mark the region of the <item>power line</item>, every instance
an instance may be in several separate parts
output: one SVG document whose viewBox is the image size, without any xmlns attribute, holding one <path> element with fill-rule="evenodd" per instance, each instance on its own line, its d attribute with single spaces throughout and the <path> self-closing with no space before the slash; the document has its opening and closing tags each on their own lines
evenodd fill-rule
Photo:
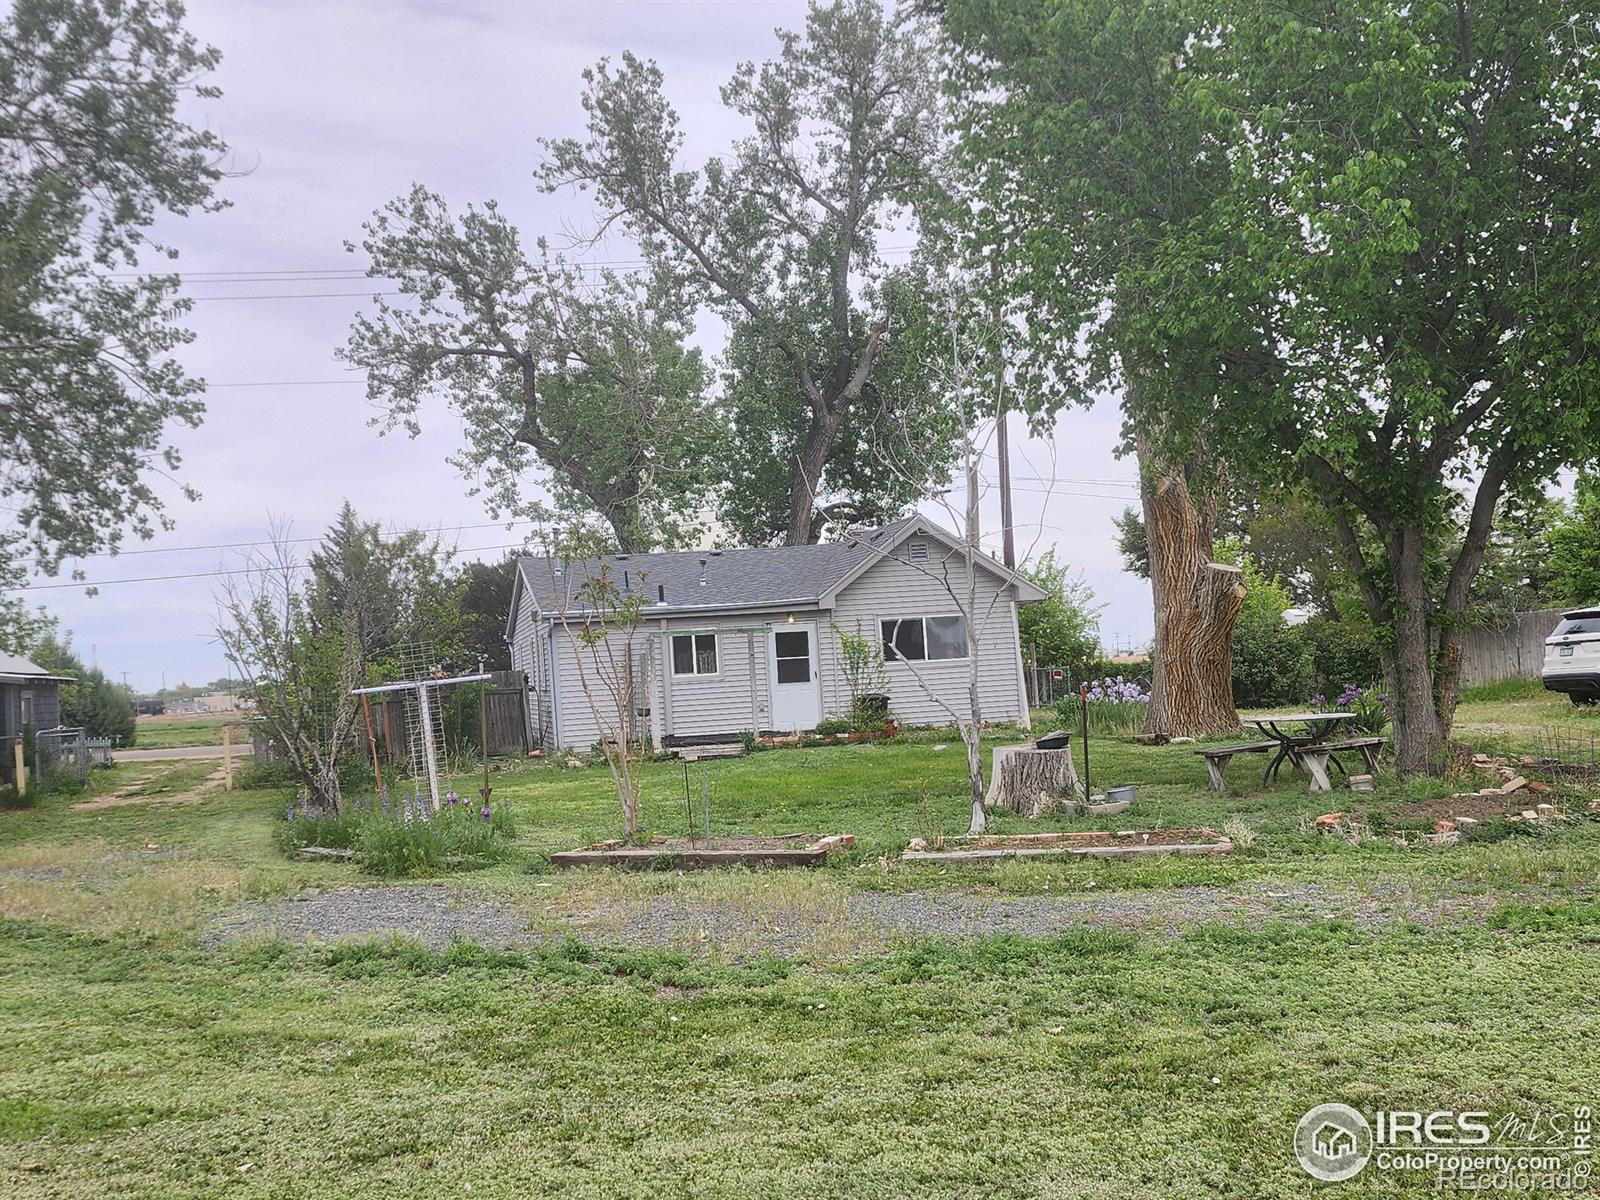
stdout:
<svg viewBox="0 0 1600 1200">
<path fill-rule="evenodd" d="M 374 278 L 361 268 L 339 267 L 276 268 L 244 268 L 207 271 L 187 271 L 175 266 L 166 272 L 158 269 L 106 273 L 105 278 L 134 279 L 165 275 L 177 275 L 181 281 L 244 282 L 259 279 L 265 282 L 280 280 L 293 283 L 297 278 L 321 276 L 344 278 Z M 623 259 L 580 259 L 562 260 L 566 266 L 583 269 L 623 268 L 643 265 L 648 261 L 643 256 Z M 917 249 L 915 244 L 881 247 L 878 252 L 885 255 L 907 253 Z"/>
<path fill-rule="evenodd" d="M 176 547 L 150 547 L 112 552 L 108 551 L 74 557 L 78 559 L 127 557 L 137 555 L 196 552 L 210 550 L 247 548 L 271 544 L 300 544 L 325 540 L 326 534 L 280 539 L 265 538 L 251 541 Z M 426 527 L 381 531 L 384 537 L 396 538 L 412 534 L 429 534 L 434 536 L 490 528 L 505 528 L 538 523 L 530 518 L 504 522 L 490 522 L 468 525 Z"/>
<path fill-rule="evenodd" d="M 205 385 L 207 390 L 229 388 L 291 387 L 304 386 L 316 386 L 357 383 L 363 385 L 366 381 L 365 376 L 353 376 L 341 379 L 309 380 L 255 381 L 220 383 L 209 383 Z"/>
<path fill-rule="evenodd" d="M 34 585 L 3 589 L 8 592 L 26 592 L 72 588 L 100 588 L 122 584 L 168 581 L 177 581 L 271 572 L 285 569 L 283 565 L 278 564 L 209 571 L 121 578 L 102 581 L 79 581 Z M 452 558 L 460 555 L 521 548 L 525 543 L 512 543 L 503 545 L 461 549 L 447 552 L 441 557 Z M 299 563 L 289 569 L 301 569 Z"/>
<path fill-rule="evenodd" d="M 407 293 L 399 291 L 376 292 L 371 290 L 357 292 L 319 293 L 265 294 L 252 294 L 199 296 L 185 297 L 193 302 L 224 301 L 291 300 L 333 298 L 361 298 L 387 296 L 399 296 Z"/>
</svg>

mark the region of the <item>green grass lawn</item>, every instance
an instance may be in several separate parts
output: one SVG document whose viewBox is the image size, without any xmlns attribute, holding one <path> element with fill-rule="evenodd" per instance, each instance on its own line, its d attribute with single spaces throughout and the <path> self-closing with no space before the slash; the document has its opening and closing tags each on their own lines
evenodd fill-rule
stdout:
<svg viewBox="0 0 1600 1200">
<path fill-rule="evenodd" d="M 288 861 L 271 841 L 286 793 L 204 791 L 196 764 L 130 764 L 95 776 L 95 795 L 123 791 L 134 802 L 86 810 L 62 796 L 0 816 L 0 1180 L 13 1196 L 689 1196 L 994 1197 L 1309 1196 L 1328 1192 L 1294 1165 L 1288 1140 L 1300 1112 L 1324 1100 L 1393 1107 L 1557 1108 L 1596 1099 L 1600 825 L 1580 820 L 1543 834 L 1497 833 L 1447 850 L 1401 849 L 1383 835 L 1353 841 L 1311 832 L 1309 818 L 1334 806 L 1364 813 L 1376 831 L 1407 827 L 1395 806 L 1465 787 L 1468 781 L 1381 781 L 1377 795 L 1312 797 L 1296 779 L 1262 792 L 1259 758 L 1235 761 L 1230 795 L 1212 796 L 1191 746 L 1149 748 L 1102 739 L 1091 746 L 1097 785 L 1136 783 L 1138 807 L 1105 826 L 1205 825 L 1233 830 L 1242 846 L 1227 858 L 1009 864 L 959 869 L 901 864 L 893 857 L 909 838 L 965 828 L 960 743 L 914 742 L 769 752 L 709 765 L 715 832 L 855 832 L 859 845 L 813 873 L 529 873 L 547 852 L 617 833 L 618 820 L 604 769 L 525 766 L 491 776 L 519 826 L 512 858 L 452 884 L 538 914 L 602 897 L 746 898 L 749 912 L 866 889 L 1006 895 L 1139 891 L 1197 884 L 1381 886 L 1417 895 L 1481 893 L 1493 918 L 1463 927 L 1363 932 L 1339 923 L 1192 927 L 1172 937 L 1075 928 L 1056 938 L 923 938 L 885 948 L 852 945 L 846 929 L 828 953 L 731 961 L 714 947 L 621 950 L 597 936 L 508 955 L 462 944 L 441 953 L 402 943 L 300 947 L 260 940 L 208 951 L 199 938 L 212 913 L 240 901 L 378 881 L 348 865 Z M 642 806 L 652 832 L 682 832 L 683 767 L 648 764 Z M 1431 1191 L 1429 1180 L 1366 1174 L 1342 1194 L 1391 1196 Z M 1486 728 L 1524 720 L 1512 700 L 1470 716 Z M 1004 817 L 1002 828 L 1068 828 Z"/>
<path fill-rule="evenodd" d="M 239 714 L 205 714 L 190 716 L 139 716 L 136 723 L 136 747 L 142 749 L 162 749 L 179 747 L 222 745 L 225 724 L 240 722 Z M 248 744 L 248 738 L 236 727 L 234 737 L 236 744 Z"/>
<path fill-rule="evenodd" d="M 1517 680 L 1466 691 L 1456 713 L 1455 735 L 1489 748 L 1497 748 L 1523 753 L 1537 753 L 1550 741 L 1588 748 L 1591 743 L 1600 751 L 1600 706 L 1576 706 L 1563 695 L 1545 690 L 1539 682 Z"/>
</svg>

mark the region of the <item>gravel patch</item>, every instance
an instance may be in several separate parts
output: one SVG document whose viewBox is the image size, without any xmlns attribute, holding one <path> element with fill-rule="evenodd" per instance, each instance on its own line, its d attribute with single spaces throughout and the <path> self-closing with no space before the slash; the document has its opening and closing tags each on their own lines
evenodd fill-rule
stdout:
<svg viewBox="0 0 1600 1200">
<path fill-rule="evenodd" d="M 531 931 L 528 916 L 475 894 L 444 885 L 394 885 L 304 893 L 291 898 L 245 905 L 229 912 L 206 932 L 204 940 L 213 945 L 254 937 L 281 937 L 294 943 L 384 938 L 397 935 L 413 937 L 436 949 L 461 938 L 494 948 L 540 941 Z"/>
<path fill-rule="evenodd" d="M 671 894 L 601 902 L 581 909 L 521 910 L 450 885 L 397 885 L 308 893 L 289 899 L 249 904 L 230 911 L 208 929 L 205 941 L 214 946 L 250 937 L 275 936 L 299 943 L 404 935 L 437 949 L 459 938 L 494 947 L 531 946 L 570 934 L 597 943 L 647 947 L 711 948 L 740 959 L 767 952 L 782 955 L 877 948 L 906 937 L 939 936 L 965 937 L 999 933 L 1041 938 L 1075 928 L 1111 928 L 1168 936 L 1209 922 L 1248 927 L 1272 921 L 1344 920 L 1369 933 L 1407 924 L 1436 929 L 1480 922 L 1501 900 L 1493 894 L 1420 897 L 1408 890 L 1377 884 L 1358 891 L 1317 886 L 1261 884 L 1229 887 L 1188 887 L 1094 895 L 997 897 L 967 893 L 825 893 L 813 904 L 769 906 L 754 896 L 749 903 L 709 902 Z"/>
</svg>

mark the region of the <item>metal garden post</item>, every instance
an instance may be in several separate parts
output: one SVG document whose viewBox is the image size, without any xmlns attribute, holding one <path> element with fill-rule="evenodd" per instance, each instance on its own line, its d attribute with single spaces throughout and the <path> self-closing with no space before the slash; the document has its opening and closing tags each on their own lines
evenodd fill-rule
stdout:
<svg viewBox="0 0 1600 1200">
<path fill-rule="evenodd" d="M 418 696 L 422 727 L 421 731 L 432 809 L 437 813 L 439 806 L 439 790 L 437 757 L 432 724 L 432 711 L 427 682 L 419 682 L 416 686 Z"/>
<path fill-rule="evenodd" d="M 1088 728 L 1088 685 L 1084 683 L 1079 685 L 1081 728 L 1081 738 L 1083 746 L 1084 762 L 1084 794 L 1086 801 L 1093 799 L 1090 770 Z"/>
</svg>

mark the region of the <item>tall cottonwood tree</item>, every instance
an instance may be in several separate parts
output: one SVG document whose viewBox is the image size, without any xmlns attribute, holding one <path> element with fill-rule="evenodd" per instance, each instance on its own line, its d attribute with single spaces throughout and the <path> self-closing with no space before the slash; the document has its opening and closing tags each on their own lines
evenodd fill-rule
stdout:
<svg viewBox="0 0 1600 1200">
<path fill-rule="evenodd" d="M 896 269 L 874 293 L 887 315 L 892 333 L 884 339 L 873 368 L 838 426 L 811 510 L 810 540 L 816 541 L 828 526 L 881 525 L 902 515 L 929 487 L 948 483 L 962 430 L 954 405 L 944 401 L 929 361 L 929 341 L 939 333 L 929 318 L 936 294 L 921 268 Z M 719 408 L 726 419 L 727 435 L 718 470 L 722 486 L 717 512 L 724 527 L 744 544 L 764 544 L 782 538 L 788 527 L 794 478 L 792 448 L 803 443 L 815 416 L 793 382 L 791 365 L 754 322 L 736 324 L 724 358 L 724 389 Z M 877 451 L 885 424 L 908 430 L 924 449 L 925 478 L 912 480 L 884 468 Z M 818 342 L 827 338 L 828 306 L 813 297 L 812 328 Z"/>
<path fill-rule="evenodd" d="M 180 465 L 178 451 L 166 441 L 168 425 L 199 425 L 202 383 L 187 376 L 169 354 L 192 337 L 174 321 L 187 309 L 174 274 L 128 277 L 143 257 L 176 257 L 172 248 L 150 237 L 157 218 L 219 208 L 214 192 L 225 147 L 214 133 L 189 126 L 177 113 L 186 95 L 216 96 L 205 80 L 220 58 L 185 32 L 179 3 L 113 3 L 108 0 L 16 0 L 0 18 L 0 467 L 0 501 L 13 519 L 0 536 L 0 578 L 15 581 L 29 568 L 53 575 L 67 558 L 116 549 L 129 531 L 143 538 L 170 524 L 151 476 L 168 475 Z M 0 602 L 0 643 L 17 650 L 19 604 Z"/>
<path fill-rule="evenodd" d="M 1176 388 L 1163 400 L 1164 427 L 1180 437 L 1204 426 L 1255 477 L 1311 488 L 1331 513 L 1336 540 L 1381 640 L 1402 770 L 1425 771 L 1442 762 L 1459 688 L 1462 626 L 1501 498 L 1513 487 L 1535 490 L 1561 466 L 1592 461 L 1600 442 L 1600 316 L 1592 291 L 1600 270 L 1600 16 L 1555 2 L 1349 0 L 1336 6 L 1294 3 L 1268 11 L 1241 1 L 1211 6 L 1216 38 L 1179 72 L 1221 146 L 1230 184 L 1185 225 L 1169 227 L 1141 285 L 1166 297 L 1160 310 L 1142 313 L 1130 337 L 1181 376 L 1224 362 L 1203 388 Z"/>
<path fill-rule="evenodd" d="M 1163 432 L 1163 410 L 1173 382 L 1164 357 L 1148 353 L 1130 333 L 1143 312 L 1166 302 L 1142 277 L 1150 258 L 1160 253 L 1168 228 L 1202 211 L 1228 178 L 1202 112 L 1185 93 L 1179 69 L 1201 17 L 1187 0 L 1061 0 L 951 0 L 937 6 L 954 51 L 949 62 L 957 93 L 958 159 L 973 196 L 968 238 L 991 249 L 999 264 L 994 282 L 1021 310 L 1038 356 L 1051 362 L 1056 385 L 1085 404 L 1103 388 L 1122 392 L 1129 444 L 1139 460 L 1156 632 L 1147 733 L 1157 736 L 1210 734 L 1237 728 L 1229 665 L 1232 628 L 1244 596 L 1238 572 L 1213 560 L 1212 540 L 1221 475 L 1202 429 L 1181 440 Z"/>
<path fill-rule="evenodd" d="M 592 279 L 539 244 L 537 256 L 525 253 L 518 231 L 492 201 L 453 216 L 441 197 L 420 185 L 375 213 L 359 246 L 370 257 L 370 275 L 397 281 L 403 300 L 376 299 L 376 311 L 356 317 L 340 358 L 366 371 L 368 398 L 382 409 L 381 427 L 419 434 L 423 404 L 438 394 L 463 423 L 467 446 L 453 462 L 485 497 L 493 515 L 544 516 L 547 507 L 527 489 L 531 475 L 543 470 L 560 509 L 601 518 L 620 550 L 634 552 L 681 543 L 708 493 L 713 430 L 704 397 L 709 377 L 698 351 L 685 346 L 689 320 L 669 282 L 659 275 L 627 276 L 608 271 Z"/>
<path fill-rule="evenodd" d="M 817 540 L 817 502 L 837 486 L 828 472 L 850 413 L 879 365 L 887 339 L 896 336 L 881 284 L 885 276 L 884 239 L 916 237 L 913 209 L 930 184 L 940 136 L 940 101 L 934 55 L 922 30 L 887 15 L 875 0 L 812 4 L 803 33 L 779 31 L 780 56 L 760 66 L 743 64 L 722 91 L 723 102 L 753 128 L 730 153 L 692 171 L 678 163 L 684 136 L 658 66 L 629 54 L 585 72 L 586 136 L 547 142 L 548 159 L 537 176 L 551 191 L 570 186 L 593 191 L 604 228 L 619 222 L 653 262 L 730 324 L 735 339 L 757 353 L 762 371 L 781 363 L 781 386 L 769 391 L 773 410 L 793 408 L 799 419 L 781 424 L 770 445 L 787 482 L 782 526 L 771 531 L 791 545 Z"/>
</svg>

